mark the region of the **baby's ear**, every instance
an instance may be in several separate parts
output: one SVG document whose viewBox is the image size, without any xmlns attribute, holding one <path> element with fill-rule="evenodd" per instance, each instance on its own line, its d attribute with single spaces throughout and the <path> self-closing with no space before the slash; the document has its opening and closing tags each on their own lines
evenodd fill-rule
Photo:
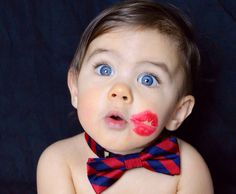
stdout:
<svg viewBox="0 0 236 194">
<path fill-rule="evenodd" d="M 67 82 L 68 86 L 71 96 L 71 102 L 74 108 L 77 108 L 77 104 L 78 94 L 77 82 L 78 76 L 76 70 L 72 68 L 70 68 L 68 72 L 67 78 Z"/>
<path fill-rule="evenodd" d="M 173 131 L 177 129 L 182 123 L 191 113 L 195 103 L 195 100 L 193 96 L 192 95 L 189 95 L 182 97 L 178 104 L 177 105 L 175 110 L 171 117 L 166 126 L 166 129 Z"/>
</svg>

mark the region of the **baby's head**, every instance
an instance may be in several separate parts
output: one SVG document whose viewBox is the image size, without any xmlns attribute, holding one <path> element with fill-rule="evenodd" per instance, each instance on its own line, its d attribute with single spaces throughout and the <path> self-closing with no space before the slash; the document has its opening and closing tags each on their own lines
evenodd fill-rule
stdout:
<svg viewBox="0 0 236 194">
<path fill-rule="evenodd" d="M 161 132 L 165 128 L 169 130 L 176 130 L 191 112 L 194 105 L 194 97 L 192 96 L 193 80 L 195 77 L 195 72 L 200 61 L 199 52 L 194 40 L 190 24 L 180 13 L 176 8 L 165 6 L 147 1 L 125 1 L 110 8 L 104 11 L 91 22 L 85 31 L 82 37 L 69 71 L 68 78 L 68 83 L 71 94 L 73 106 L 77 109 L 78 116 L 81 123 L 86 132 L 104 147 L 113 152 L 127 153 L 136 151 L 146 146 L 156 138 Z"/>
</svg>

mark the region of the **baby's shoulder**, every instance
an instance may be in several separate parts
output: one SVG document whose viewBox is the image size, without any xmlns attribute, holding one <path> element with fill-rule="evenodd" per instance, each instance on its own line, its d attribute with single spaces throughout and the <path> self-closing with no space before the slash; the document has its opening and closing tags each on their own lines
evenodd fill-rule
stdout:
<svg viewBox="0 0 236 194">
<path fill-rule="evenodd" d="M 52 144 L 46 148 L 43 152 L 40 157 L 40 161 L 42 159 L 51 161 L 49 160 L 58 160 L 58 161 L 67 163 L 75 157 L 81 155 L 78 153 L 82 153 L 83 149 L 83 142 L 82 138 L 83 134 L 80 134 L 75 136 L 61 140 L 58 141 Z"/>
<path fill-rule="evenodd" d="M 69 172 L 71 164 L 75 162 L 76 160 L 79 164 L 80 156 L 81 155 L 82 155 L 84 148 L 83 150 L 83 145 L 82 134 L 80 134 L 66 139 L 60 140 L 52 144 L 45 149 L 42 153 L 39 159 L 37 169 L 37 173 L 42 173 L 42 174 L 46 173 L 50 173 L 50 171 L 58 171 L 58 168 L 59 169 L 65 173 Z"/>
<path fill-rule="evenodd" d="M 59 193 L 62 189 L 66 189 L 72 193 L 74 193 L 74 188 L 73 184 L 71 180 L 72 172 L 72 166 L 75 162 L 79 167 L 82 163 L 81 160 L 82 160 L 83 150 L 87 151 L 83 147 L 83 142 L 82 138 L 82 134 L 73 137 L 58 141 L 47 147 L 42 153 L 38 162 L 37 171 L 37 183 L 38 193 Z M 55 187 L 51 186 L 55 184 Z M 52 192 L 52 188 L 54 188 L 53 190 Z"/>
<path fill-rule="evenodd" d="M 204 163 L 205 163 L 202 157 L 198 151 L 191 145 L 183 140 L 178 138 L 178 142 L 180 151 L 181 159 L 181 165 L 185 165 L 188 167 L 188 166 L 193 165 L 200 165 Z M 186 166 L 182 166 L 184 167 Z"/>
<path fill-rule="evenodd" d="M 200 191 L 197 193 L 213 193 L 213 189 L 212 182 L 208 167 L 207 166 L 203 158 L 197 150 L 192 146 L 188 143 L 180 139 L 178 139 L 179 146 L 180 150 L 181 162 L 181 174 L 179 184 L 179 189 L 186 190 L 190 189 L 196 191 Z"/>
</svg>

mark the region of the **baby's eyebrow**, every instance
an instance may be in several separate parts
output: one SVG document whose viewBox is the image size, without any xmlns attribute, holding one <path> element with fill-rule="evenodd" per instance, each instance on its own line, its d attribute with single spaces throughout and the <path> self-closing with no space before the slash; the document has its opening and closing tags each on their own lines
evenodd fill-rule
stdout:
<svg viewBox="0 0 236 194">
<path fill-rule="evenodd" d="M 162 62 L 148 61 L 142 61 L 142 63 L 150 64 L 155 66 L 159 68 L 167 74 L 170 80 L 172 80 L 172 77 L 168 67 L 166 63 Z"/>
<path fill-rule="evenodd" d="M 95 55 L 102 53 L 113 52 L 111 50 L 100 48 L 95 49 L 94 52 L 93 50 L 91 54 L 89 54 L 88 59 L 89 60 L 91 60 L 89 59 Z"/>
</svg>

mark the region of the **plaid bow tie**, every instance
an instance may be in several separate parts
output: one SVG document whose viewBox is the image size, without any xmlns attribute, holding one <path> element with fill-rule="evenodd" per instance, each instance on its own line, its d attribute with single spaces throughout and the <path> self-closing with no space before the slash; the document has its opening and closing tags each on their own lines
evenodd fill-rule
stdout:
<svg viewBox="0 0 236 194">
<path fill-rule="evenodd" d="M 98 155 L 101 158 L 89 158 L 87 164 L 87 171 L 89 180 L 96 194 L 100 194 L 106 189 L 114 183 L 124 174 L 126 170 L 143 167 L 149 170 L 169 175 L 176 175 L 180 174 L 180 160 L 179 149 L 176 137 L 167 137 L 159 139 L 159 140 L 139 153 L 130 154 L 124 155 L 120 155 L 109 152 L 102 147 L 98 144 L 85 132 L 85 138 L 88 144 L 94 153 Z M 105 157 L 106 152 L 109 153 L 109 157 Z"/>
</svg>

